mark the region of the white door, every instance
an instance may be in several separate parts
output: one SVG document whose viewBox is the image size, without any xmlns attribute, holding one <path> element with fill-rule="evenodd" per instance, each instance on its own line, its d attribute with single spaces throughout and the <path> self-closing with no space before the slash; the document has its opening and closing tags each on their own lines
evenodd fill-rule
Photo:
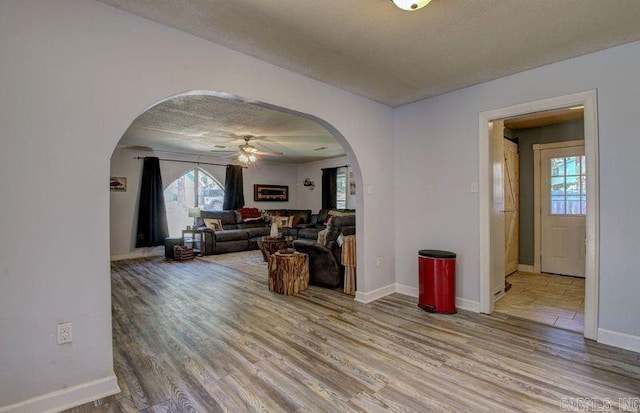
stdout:
<svg viewBox="0 0 640 413">
<path fill-rule="evenodd" d="M 541 271 L 544 272 L 585 277 L 586 205 L 586 166 L 584 152 L 584 145 L 541 150 L 541 181 Z"/>
</svg>

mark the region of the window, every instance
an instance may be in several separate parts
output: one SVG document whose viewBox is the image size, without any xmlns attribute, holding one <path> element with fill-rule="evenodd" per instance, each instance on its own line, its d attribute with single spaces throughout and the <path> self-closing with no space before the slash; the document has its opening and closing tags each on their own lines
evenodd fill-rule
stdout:
<svg viewBox="0 0 640 413">
<path fill-rule="evenodd" d="M 224 188 L 209 174 L 200 168 L 196 168 L 189 171 L 171 183 L 164 191 L 164 196 L 167 213 L 167 220 L 170 237 L 176 237 L 181 236 L 181 230 L 193 224 L 193 218 L 188 216 L 188 212 L 190 208 L 198 207 L 203 210 L 222 210 L 224 195 Z"/>
<path fill-rule="evenodd" d="M 556 157 L 550 159 L 551 164 L 550 207 L 551 215 L 586 215 L 586 171 L 585 156 L 571 156 L 569 157 Z"/>
<path fill-rule="evenodd" d="M 336 186 L 337 190 L 336 203 L 336 209 L 346 209 L 347 187 L 347 168 L 342 167 L 337 169 Z"/>
</svg>

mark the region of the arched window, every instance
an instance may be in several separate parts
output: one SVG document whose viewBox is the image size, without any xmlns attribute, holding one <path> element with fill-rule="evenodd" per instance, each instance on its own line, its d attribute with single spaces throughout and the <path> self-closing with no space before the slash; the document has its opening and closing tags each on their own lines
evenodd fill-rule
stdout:
<svg viewBox="0 0 640 413">
<path fill-rule="evenodd" d="M 172 182 L 164 191 L 164 196 L 167 213 L 167 221 L 171 238 L 181 236 L 181 230 L 186 229 L 187 226 L 193 224 L 193 218 L 189 216 L 189 209 L 198 207 L 202 210 L 222 210 L 224 195 L 224 189 L 218 181 L 201 168 L 194 168 Z"/>
</svg>

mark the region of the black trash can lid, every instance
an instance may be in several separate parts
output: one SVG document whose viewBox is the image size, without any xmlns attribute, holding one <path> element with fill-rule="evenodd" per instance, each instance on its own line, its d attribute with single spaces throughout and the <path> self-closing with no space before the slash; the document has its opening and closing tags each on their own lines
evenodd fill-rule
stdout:
<svg viewBox="0 0 640 413">
<path fill-rule="evenodd" d="M 419 252 L 419 256 L 428 257 L 432 258 L 447 259 L 456 258 L 456 254 L 452 252 L 440 250 L 430 250 L 426 249 L 424 250 L 420 250 Z"/>
</svg>

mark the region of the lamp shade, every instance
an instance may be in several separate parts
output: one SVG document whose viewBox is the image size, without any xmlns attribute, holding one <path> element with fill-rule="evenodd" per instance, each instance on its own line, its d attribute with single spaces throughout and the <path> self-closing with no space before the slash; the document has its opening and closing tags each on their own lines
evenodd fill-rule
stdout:
<svg viewBox="0 0 640 413">
<path fill-rule="evenodd" d="M 431 0 L 392 0 L 394 4 L 402 10 L 413 11 L 417 10 L 429 4 Z"/>
<path fill-rule="evenodd" d="M 201 216 L 201 212 L 200 208 L 189 208 L 188 212 L 188 216 L 191 217 L 199 217 Z"/>
</svg>

